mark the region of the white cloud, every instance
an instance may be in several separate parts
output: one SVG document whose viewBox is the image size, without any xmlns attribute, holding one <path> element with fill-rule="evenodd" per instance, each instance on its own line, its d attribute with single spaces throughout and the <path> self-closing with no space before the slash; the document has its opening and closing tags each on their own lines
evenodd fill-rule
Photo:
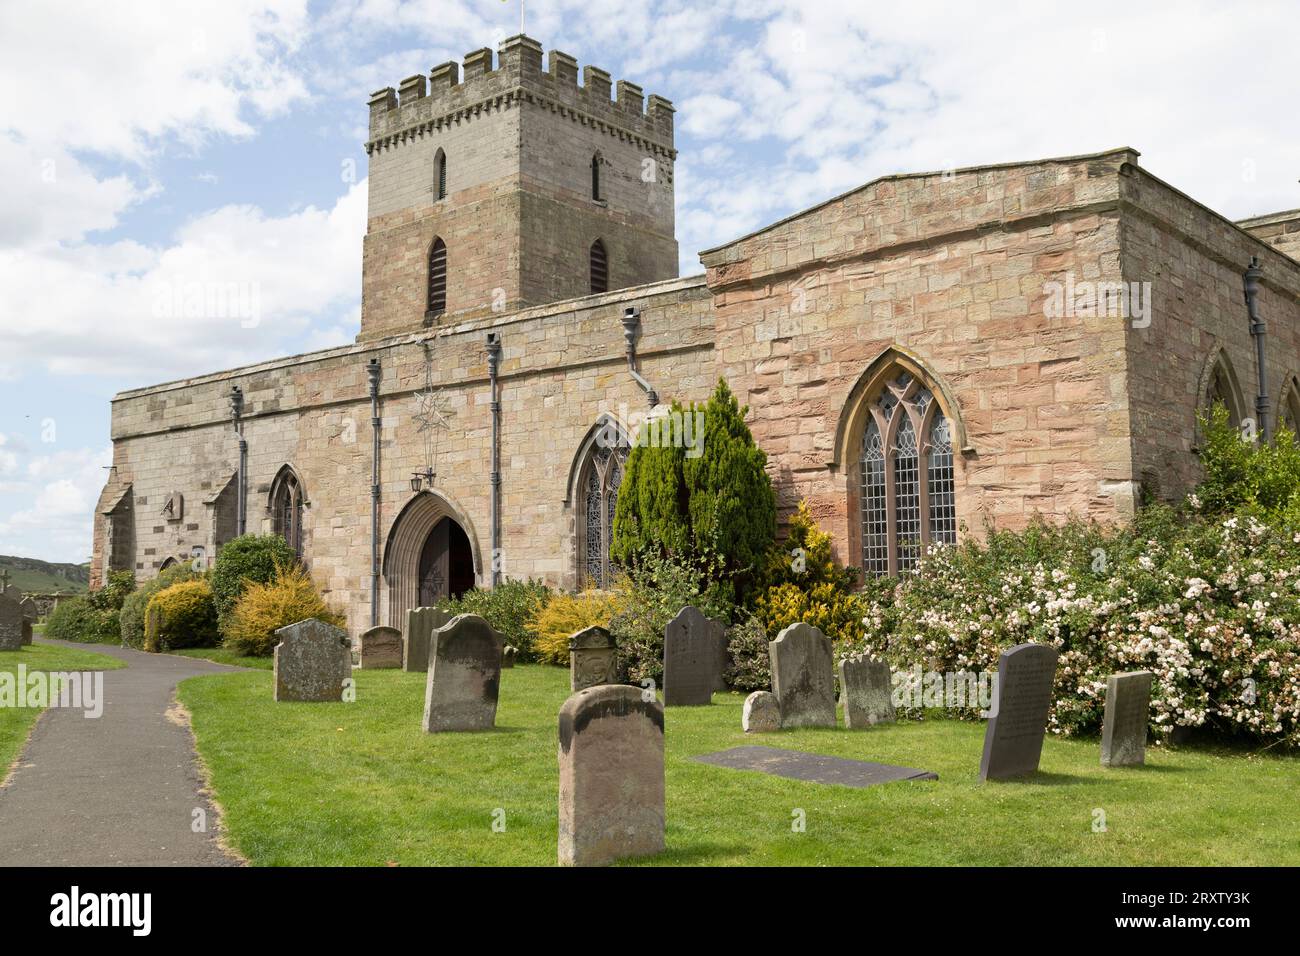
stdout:
<svg viewBox="0 0 1300 956">
<path fill-rule="evenodd" d="M 83 448 L 36 457 L 28 463 L 23 481 L 6 483 L 0 490 L 11 494 L 25 495 L 27 504 L 6 516 L 0 517 L 0 553 L 23 555 L 57 561 L 87 561 L 91 550 L 92 524 L 90 519 L 112 458 L 111 447 Z"/>
</svg>

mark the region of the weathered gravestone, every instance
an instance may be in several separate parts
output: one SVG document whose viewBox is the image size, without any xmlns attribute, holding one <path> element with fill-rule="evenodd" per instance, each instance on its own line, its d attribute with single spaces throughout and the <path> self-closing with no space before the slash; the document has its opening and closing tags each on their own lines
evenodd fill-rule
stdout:
<svg viewBox="0 0 1300 956">
<path fill-rule="evenodd" d="M 36 601 L 28 595 L 19 602 L 23 612 L 23 645 L 31 645 L 33 641 L 33 629 L 39 617 L 39 611 Z"/>
<path fill-rule="evenodd" d="M 633 686 L 608 684 L 577 691 L 562 706 L 559 716 L 559 864 L 570 866 L 597 866 L 625 857 L 651 855 L 663 851 L 665 809 L 664 708 L 654 697 Z"/>
<path fill-rule="evenodd" d="M 742 730 L 747 733 L 777 732 L 781 726 L 781 714 L 779 702 L 775 695 L 767 691 L 755 691 L 745 699 L 742 714 Z"/>
<path fill-rule="evenodd" d="M 752 770 L 783 777 L 811 782 L 862 788 L 889 782 L 907 780 L 938 780 L 937 774 L 919 769 L 754 745 L 746 745 L 715 753 L 695 756 L 691 760 L 717 766 L 743 770 Z"/>
<path fill-rule="evenodd" d="M 719 643 L 725 641 L 725 629 L 719 623 L 708 618 L 697 608 L 687 605 L 665 626 L 663 688 L 664 706 L 689 706 L 708 705 L 721 680 L 719 652 Z"/>
<path fill-rule="evenodd" d="M 895 721 L 895 714 L 892 697 L 891 671 L 887 663 L 870 659 L 863 655 L 842 659 L 838 666 L 845 725 L 848 729 L 863 729 L 878 723 Z"/>
<path fill-rule="evenodd" d="M 987 725 L 980 771 L 980 780 L 1014 779 L 1037 771 L 1051 703 L 1054 678 L 1058 654 L 1054 648 L 1039 644 L 1020 644 L 1002 653 L 999 660 L 997 692 L 990 718 Z"/>
<path fill-rule="evenodd" d="M 274 700 L 281 702 L 289 701 L 334 702 L 342 701 L 346 682 L 352 677 L 351 647 L 345 631 L 317 619 L 309 619 L 274 631 L 280 642 L 274 649 Z"/>
<path fill-rule="evenodd" d="M 514 668 L 518 651 L 514 646 L 508 645 L 503 649 L 502 664 L 502 669 Z"/>
<path fill-rule="evenodd" d="M 0 596 L 0 651 L 15 651 L 20 649 L 23 645 L 25 619 L 21 607 L 17 601 L 5 594 Z"/>
<path fill-rule="evenodd" d="M 463 614 L 455 617 L 432 633 L 422 729 L 429 733 L 491 729 L 495 724 L 504 640 L 483 618 L 472 614 Z"/>
<path fill-rule="evenodd" d="M 402 667 L 403 659 L 403 641 L 401 631 L 391 626 L 379 625 L 364 631 L 359 638 L 359 664 L 364 669 L 398 669 Z"/>
<path fill-rule="evenodd" d="M 776 640 L 769 643 L 773 691 L 779 701 L 782 727 L 836 727 L 836 714 L 831 641 L 819 630 L 801 621 L 783 629 Z"/>
<path fill-rule="evenodd" d="M 440 609 L 432 607 L 423 607 L 407 610 L 407 625 L 404 639 L 402 668 L 408 672 L 427 672 L 429 664 L 429 650 L 433 631 L 451 621 L 451 615 Z"/>
<path fill-rule="evenodd" d="M 1107 681 L 1101 753 L 1102 766 L 1143 765 L 1148 727 L 1150 690 L 1153 676 L 1148 670 L 1111 675 Z"/>
<path fill-rule="evenodd" d="M 577 691 L 598 685 L 615 683 L 617 674 L 616 642 L 607 629 L 597 626 L 592 626 L 575 633 L 569 638 L 571 691 Z"/>
</svg>

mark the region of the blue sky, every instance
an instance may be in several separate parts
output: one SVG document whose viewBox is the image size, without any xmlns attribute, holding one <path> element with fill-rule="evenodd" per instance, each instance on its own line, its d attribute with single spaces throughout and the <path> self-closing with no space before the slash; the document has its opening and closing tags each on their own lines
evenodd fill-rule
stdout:
<svg viewBox="0 0 1300 956">
<path fill-rule="evenodd" d="M 0 8 L 0 470 L 0 553 L 76 562 L 89 556 L 93 508 L 110 460 L 109 399 L 116 391 L 352 340 L 359 323 L 360 241 L 365 226 L 365 102 L 372 91 L 518 32 L 519 0 L 382 0 L 75 3 L 68 0 L 7 0 Z M 1134 147 L 1150 171 L 1232 218 L 1300 207 L 1300 142 L 1294 74 L 1300 19 L 1286 2 L 1249 4 L 778 2 L 642 3 L 607 0 L 533 0 L 525 10 L 528 35 L 672 100 L 678 111 L 677 214 L 683 273 L 699 271 L 697 252 L 884 174 Z M 243 312 L 184 308 L 185 289 L 196 281 L 228 283 L 257 296 Z"/>
</svg>

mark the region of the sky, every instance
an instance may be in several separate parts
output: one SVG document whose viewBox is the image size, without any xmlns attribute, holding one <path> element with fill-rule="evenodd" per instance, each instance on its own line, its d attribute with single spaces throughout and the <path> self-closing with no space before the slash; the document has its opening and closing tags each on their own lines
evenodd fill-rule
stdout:
<svg viewBox="0 0 1300 956">
<path fill-rule="evenodd" d="M 89 560 L 94 508 L 111 460 L 110 399 L 118 391 L 352 341 L 359 328 L 361 239 L 365 229 L 367 100 L 371 92 L 519 32 L 519 0 L 114 0 L 0 0 L 0 553 L 71 562 Z M 673 101 L 677 111 L 676 203 L 682 275 L 701 272 L 697 253 L 880 176 L 1135 147 L 1146 169 L 1232 219 L 1300 207 L 1300 113 L 1295 76 L 1300 20 L 1294 3 L 928 2 L 531 0 L 524 11 L 528 35 Z M 194 288 L 229 289 L 227 300 L 195 301 Z"/>
</svg>

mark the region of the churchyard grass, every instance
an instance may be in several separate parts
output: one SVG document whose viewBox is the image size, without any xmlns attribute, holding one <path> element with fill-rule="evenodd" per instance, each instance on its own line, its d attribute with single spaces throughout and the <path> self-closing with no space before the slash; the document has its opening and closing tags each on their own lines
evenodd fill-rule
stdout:
<svg viewBox="0 0 1300 956">
<path fill-rule="evenodd" d="M 0 651 L 0 671 L 17 675 L 19 665 L 25 665 L 27 672 L 42 671 L 101 671 L 121 668 L 125 665 L 116 659 L 102 654 L 50 644 L 35 643 L 16 651 Z M 0 706 L 0 782 L 6 777 L 8 769 L 26 739 L 42 708 L 24 708 Z"/>
<path fill-rule="evenodd" d="M 246 656 L 225 647 L 211 647 L 207 648 L 191 648 L 172 650 L 167 653 L 224 664 L 235 666 L 269 671 L 273 669 L 273 658 L 269 656 L 261 657 Z"/>
<path fill-rule="evenodd" d="M 1298 865 L 1300 854 L 1294 831 L 1294 797 L 1300 757 L 1226 750 L 1149 747 L 1146 767 L 1101 768 L 1098 739 L 1046 739 L 1039 775 L 1022 782 L 978 782 L 984 725 L 943 720 L 885 725 L 862 731 L 820 728 L 747 736 L 739 729 L 743 694 L 715 694 L 712 706 L 671 708 L 666 711 L 667 851 L 638 865 Z M 393 670 L 357 671 L 356 703 L 274 703 L 269 673 L 193 677 L 179 686 L 234 846 L 255 865 L 555 865 L 557 835 L 557 714 L 568 693 L 568 670 L 525 664 L 503 672 L 495 731 L 427 734 L 420 729 L 426 675 Z M 898 782 L 862 789 L 821 785 L 697 764 L 690 757 L 750 743 L 937 771 L 938 782 Z M 1097 810 L 1104 811 L 1106 832 L 1094 832 Z"/>
</svg>

